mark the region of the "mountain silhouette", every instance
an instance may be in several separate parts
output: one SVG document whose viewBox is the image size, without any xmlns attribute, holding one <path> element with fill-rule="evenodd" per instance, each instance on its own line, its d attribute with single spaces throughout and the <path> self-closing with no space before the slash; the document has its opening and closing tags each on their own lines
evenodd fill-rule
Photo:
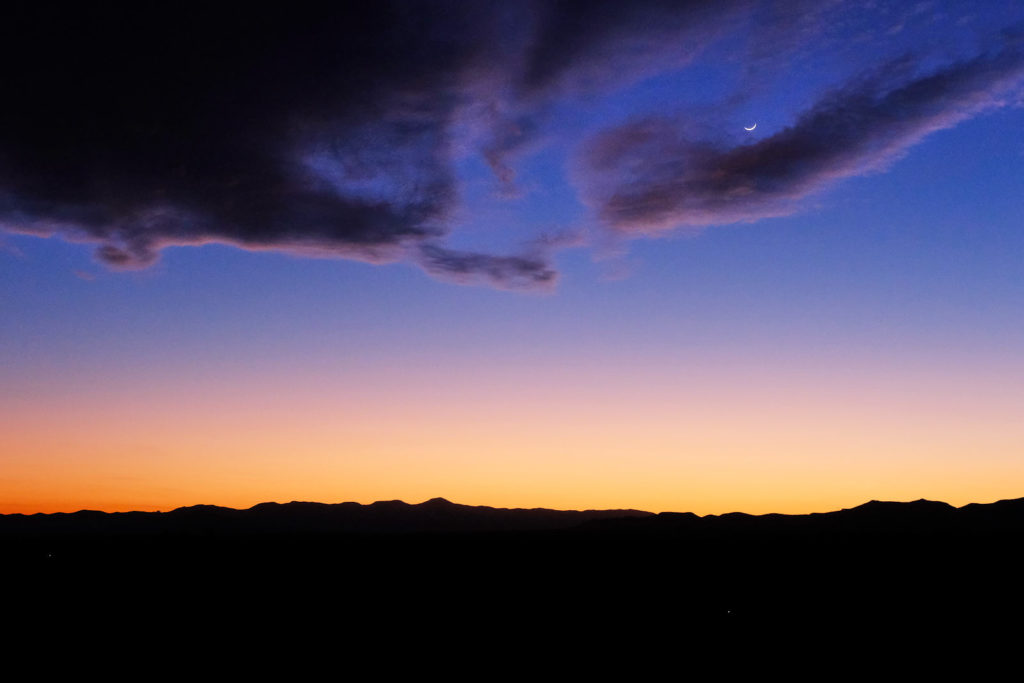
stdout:
<svg viewBox="0 0 1024 683">
<path fill-rule="evenodd" d="M 871 502 L 847 509 L 803 515 L 653 513 L 636 510 L 584 510 L 514 509 L 463 505 L 437 497 L 415 505 L 396 500 L 371 503 L 261 503 L 245 510 L 201 504 L 165 512 L 0 514 L 0 568 L 8 588 L 5 608 L 37 633 L 87 616 L 97 633 L 125 633 L 125 624 L 162 623 L 164 641 L 139 632 L 137 641 L 170 642 L 182 633 L 202 633 L 213 643 L 229 634 L 267 635 L 299 646 L 341 636 L 384 646 L 399 632 L 437 652 L 458 639 L 461 647 L 486 647 L 523 641 L 557 644 L 583 651 L 672 651 L 695 632 L 724 638 L 792 633 L 819 635 L 857 632 L 897 643 L 910 628 L 919 634 L 945 624 L 995 624 L 1024 608 L 1024 585 L 1019 579 L 1019 549 L 1024 538 L 1024 499 L 955 507 L 937 501 Z"/>
<path fill-rule="evenodd" d="M 366 505 L 350 502 L 334 504 L 295 501 L 288 503 L 261 503 L 247 509 L 236 509 L 211 505 L 197 505 L 179 508 L 166 512 L 142 512 L 108 513 L 86 510 L 70 513 L 0 515 L 0 534 L 141 534 L 196 533 L 244 534 L 315 533 L 358 533 L 362 534 L 527 531 L 568 529 L 590 521 L 613 518 L 646 517 L 653 513 L 636 510 L 596 510 L 574 511 L 543 509 L 515 509 L 460 505 L 441 498 L 434 498 L 419 504 L 409 504 L 399 500 L 381 501 Z"/>
<path fill-rule="evenodd" d="M 461 505 L 439 497 L 414 505 L 396 499 L 364 505 L 352 501 L 334 504 L 313 502 L 261 503 L 245 510 L 205 504 L 183 507 L 167 512 L 125 512 L 111 513 L 89 510 L 67 513 L 0 515 L 0 538 L 57 534 L 85 535 L 208 534 L 385 534 L 568 531 L 592 535 L 596 533 L 684 535 L 699 537 L 736 534 L 872 534 L 886 536 L 898 534 L 982 534 L 1000 530 L 1024 530 L 1024 498 L 985 504 L 972 503 L 958 508 L 943 502 L 922 499 L 910 502 L 871 501 L 855 507 L 825 513 L 752 515 L 740 512 L 700 516 L 693 513 L 662 512 L 657 514 L 639 510 L 570 510 L 507 508 Z"/>
</svg>

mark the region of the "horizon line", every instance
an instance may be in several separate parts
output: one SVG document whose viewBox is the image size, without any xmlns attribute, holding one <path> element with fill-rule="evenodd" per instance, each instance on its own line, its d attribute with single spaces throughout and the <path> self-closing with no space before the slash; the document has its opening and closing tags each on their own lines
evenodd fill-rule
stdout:
<svg viewBox="0 0 1024 683">
<path fill-rule="evenodd" d="M 387 499 L 377 500 L 370 503 L 361 503 L 354 501 L 342 501 L 334 503 L 306 500 L 293 500 L 285 502 L 271 501 L 263 501 L 248 507 L 237 508 L 213 504 L 201 503 L 180 506 L 164 510 L 118 510 L 112 511 L 90 508 L 83 508 L 73 511 L 37 512 L 24 513 L 20 512 L 0 513 L 0 517 L 11 516 L 28 516 L 72 515 L 81 513 L 118 514 L 167 514 L 180 510 L 196 508 L 213 508 L 238 512 L 250 511 L 262 506 L 303 504 L 327 506 L 354 505 L 364 507 L 392 503 L 397 503 L 411 507 L 423 506 L 429 503 L 442 503 L 461 507 L 516 511 L 591 512 L 617 512 L 642 513 L 654 516 L 665 514 L 690 514 L 699 518 L 720 517 L 730 515 L 745 515 L 753 517 L 776 516 L 786 516 L 790 517 L 826 514 L 854 509 L 873 503 L 911 504 L 916 503 L 939 503 L 958 510 L 974 505 L 989 505 L 998 503 L 1024 499 L 1024 495 L 1019 498 L 1003 498 L 985 503 L 979 502 L 971 502 L 958 506 L 945 501 L 922 498 L 911 500 L 888 500 L 872 499 L 851 507 L 836 508 L 820 512 L 794 513 L 769 512 L 765 513 L 750 513 L 737 510 L 721 513 L 698 514 L 690 511 L 666 511 L 654 512 L 638 508 L 574 508 L 570 509 L 541 507 L 500 507 L 488 505 L 473 505 L 454 502 L 443 497 L 433 497 L 418 503 L 408 503 L 400 499 Z"/>
</svg>

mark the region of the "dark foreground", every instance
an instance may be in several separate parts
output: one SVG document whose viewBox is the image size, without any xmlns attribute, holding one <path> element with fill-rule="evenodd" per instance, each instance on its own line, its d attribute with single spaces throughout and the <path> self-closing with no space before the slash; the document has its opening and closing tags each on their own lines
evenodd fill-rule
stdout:
<svg viewBox="0 0 1024 683">
<path fill-rule="evenodd" d="M 447 517 L 410 531 L 392 520 L 386 528 L 334 531 L 329 522 L 304 526 L 286 520 L 248 524 L 193 512 L 188 522 L 116 526 L 95 515 L 79 526 L 70 514 L 47 527 L 44 517 L 0 519 L 7 624 L 29 633 L 63 634 L 94 652 L 98 641 L 125 652 L 207 647 L 221 654 L 242 647 L 245 660 L 282 651 L 377 657 L 381 667 L 407 665 L 412 652 L 432 659 L 442 652 L 463 663 L 477 657 L 548 652 L 590 658 L 645 651 L 652 657 L 699 656 L 709 639 L 718 645 L 776 641 L 803 648 L 812 641 L 900 648 L 927 633 L 962 643 L 983 634 L 994 646 L 1021 633 L 998 626 L 1024 609 L 1024 585 L 1019 558 L 1024 532 L 1024 500 L 956 509 L 941 503 L 872 504 L 827 515 L 779 516 L 597 515 L 589 519 L 526 523 L 523 531 L 503 517 L 500 530 L 464 520 L 462 506 L 435 502 Z M 274 509 L 288 518 L 288 505 Z"/>
</svg>

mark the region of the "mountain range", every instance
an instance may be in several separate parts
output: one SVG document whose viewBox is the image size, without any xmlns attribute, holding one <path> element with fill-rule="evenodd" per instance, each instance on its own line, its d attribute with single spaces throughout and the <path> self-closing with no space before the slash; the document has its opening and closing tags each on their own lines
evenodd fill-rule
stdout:
<svg viewBox="0 0 1024 683">
<path fill-rule="evenodd" d="M 654 513 L 637 510 L 585 510 L 512 509 L 461 505 L 437 498 L 415 505 L 393 500 L 370 504 L 264 503 L 242 510 L 201 504 L 165 512 L 0 514 L 0 573 L 10 620 L 30 632 L 52 632 L 56 624 L 88 624 L 99 640 L 135 624 L 162 624 L 156 635 L 142 628 L 133 636 L 137 642 L 173 643 L 185 632 L 219 644 L 229 633 L 237 641 L 273 633 L 273 641 L 334 647 L 339 637 L 378 646 L 401 632 L 439 652 L 459 642 L 470 649 L 523 640 L 576 646 L 582 652 L 617 650 L 674 652 L 690 633 L 721 636 L 800 633 L 826 637 L 852 632 L 899 643 L 908 630 L 941 631 L 949 624 L 995 624 L 1024 610 L 1019 554 L 1024 538 L 1024 498 L 956 507 L 937 501 L 869 502 L 849 509 L 802 515 Z"/>
<path fill-rule="evenodd" d="M 86 510 L 70 513 L 0 514 L 0 536 L 98 535 L 373 534 L 464 533 L 568 531 L 582 534 L 707 536 L 725 534 L 818 534 L 827 533 L 916 534 L 981 533 L 1024 529 L 1024 498 L 956 507 L 940 501 L 887 502 L 874 500 L 852 508 L 825 513 L 752 515 L 743 513 L 699 516 L 693 513 L 653 513 L 634 509 L 590 510 L 516 509 L 461 505 L 438 497 L 413 505 L 398 500 L 380 501 L 367 505 L 351 502 L 333 504 L 309 502 L 261 503 L 245 510 L 209 505 L 183 507 L 167 512 L 105 512 Z"/>
</svg>

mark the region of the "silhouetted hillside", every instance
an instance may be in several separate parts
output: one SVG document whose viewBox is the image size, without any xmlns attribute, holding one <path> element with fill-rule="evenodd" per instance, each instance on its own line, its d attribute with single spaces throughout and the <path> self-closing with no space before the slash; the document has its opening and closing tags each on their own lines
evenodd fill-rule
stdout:
<svg viewBox="0 0 1024 683">
<path fill-rule="evenodd" d="M 436 499 L 415 505 L 390 500 L 372 504 L 264 503 L 245 510 L 196 505 L 164 513 L 83 511 L 70 514 L 0 516 L 0 571 L 9 589 L 6 605 L 37 630 L 86 618 L 113 633 L 128 624 L 160 622 L 173 632 L 181 624 L 189 634 L 201 618 L 214 642 L 224 633 L 272 633 L 301 644 L 335 632 L 370 640 L 400 631 L 415 641 L 447 647 L 450 632 L 479 648 L 528 636 L 531 642 L 575 643 L 575 647 L 673 650 L 685 633 L 758 634 L 785 627 L 816 633 L 863 624 L 873 637 L 948 624 L 993 624 L 1024 607 L 1018 551 L 1024 540 L 1024 499 L 956 508 L 936 501 L 872 502 L 849 509 L 810 515 L 651 513 L 632 510 L 590 511 L 529 510 L 466 506 Z M 325 617 L 335 620 L 330 632 L 317 627 Z"/>
<path fill-rule="evenodd" d="M 958 509 L 944 502 L 921 499 L 913 502 L 890 502 L 874 500 L 852 508 L 829 512 L 799 515 L 730 513 L 700 517 L 691 513 L 668 513 L 630 518 L 608 518 L 589 521 L 580 528 L 589 532 L 640 533 L 645 534 L 707 536 L 753 535 L 801 535 L 858 534 L 885 537 L 900 535 L 986 534 L 1002 530 L 1024 531 L 1024 499 L 1006 500 L 988 504 L 970 504 Z"/>
<path fill-rule="evenodd" d="M 242 510 L 210 505 L 199 505 L 179 508 L 169 512 L 143 512 L 109 513 L 85 510 L 73 513 L 0 515 L 0 535 L 83 534 L 143 535 L 150 534 L 366 534 L 534 531 L 568 529 L 590 521 L 612 518 L 645 517 L 653 513 L 634 510 L 602 510 L 568 511 L 545 509 L 514 509 L 459 505 L 440 497 L 418 504 L 408 504 L 399 500 L 381 501 L 366 505 L 351 502 L 332 504 L 310 502 L 264 503 Z"/>
<path fill-rule="evenodd" d="M 939 501 L 887 502 L 874 500 L 850 509 L 802 515 L 732 513 L 701 516 L 690 513 L 667 512 L 658 514 L 636 510 L 601 510 L 569 511 L 546 509 L 515 509 L 460 505 L 439 497 L 419 504 L 409 504 L 399 500 L 381 501 L 366 505 L 350 502 L 331 504 L 310 502 L 262 503 L 245 510 L 209 505 L 196 505 L 165 512 L 107 513 L 87 510 L 71 513 L 0 515 L 0 536 L 10 537 L 60 535 L 259 535 L 464 533 L 574 531 L 589 535 L 605 533 L 704 537 L 741 535 L 862 534 L 889 536 L 894 535 L 977 534 L 1024 529 L 1024 498 L 985 504 L 971 504 L 958 508 Z"/>
</svg>

